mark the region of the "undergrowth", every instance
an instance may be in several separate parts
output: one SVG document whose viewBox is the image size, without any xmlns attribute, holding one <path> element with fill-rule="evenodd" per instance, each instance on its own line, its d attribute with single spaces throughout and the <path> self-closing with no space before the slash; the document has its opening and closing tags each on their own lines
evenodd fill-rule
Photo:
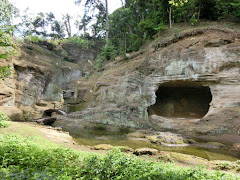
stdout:
<svg viewBox="0 0 240 180">
<path fill-rule="evenodd" d="M 168 164 L 152 162 L 148 162 L 130 155 L 121 152 L 117 148 L 105 155 L 98 155 L 91 153 L 86 153 L 57 146 L 49 145 L 37 140 L 33 137 L 29 138 L 25 138 L 15 135 L 0 135 L 0 179 L 65 179 L 90 179 L 103 180 L 107 179 L 140 180 L 155 180 L 159 179 L 164 180 L 208 179 L 221 180 L 239 179 L 239 177 L 221 172 L 218 171 L 210 172 L 200 168 L 195 169 L 179 167 L 172 164 Z"/>
<path fill-rule="evenodd" d="M 11 126 L 9 125 L 12 124 L 8 121 L 8 117 L 5 113 L 1 112 L 0 113 L 0 128 L 5 127 Z"/>
</svg>

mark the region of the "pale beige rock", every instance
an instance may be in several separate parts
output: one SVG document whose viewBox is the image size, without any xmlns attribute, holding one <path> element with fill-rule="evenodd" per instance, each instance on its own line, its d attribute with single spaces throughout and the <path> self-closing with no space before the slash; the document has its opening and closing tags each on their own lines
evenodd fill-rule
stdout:
<svg viewBox="0 0 240 180">
<path fill-rule="evenodd" d="M 112 150 L 114 147 L 112 145 L 108 144 L 98 144 L 100 145 L 93 146 L 92 149 L 97 150 Z"/>
<path fill-rule="evenodd" d="M 5 113 L 10 119 L 12 121 L 21 121 L 23 119 L 23 115 L 22 111 L 15 107 L 7 106 L 0 106 L 0 111 Z"/>
<path fill-rule="evenodd" d="M 240 143 L 237 143 L 233 144 L 234 145 L 230 148 L 230 152 L 235 155 L 239 157 L 240 157 Z"/>
</svg>

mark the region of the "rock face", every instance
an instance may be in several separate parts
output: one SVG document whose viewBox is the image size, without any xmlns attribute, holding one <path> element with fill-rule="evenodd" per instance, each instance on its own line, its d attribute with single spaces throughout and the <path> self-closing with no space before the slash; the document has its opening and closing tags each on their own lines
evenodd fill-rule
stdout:
<svg viewBox="0 0 240 180">
<path fill-rule="evenodd" d="M 11 120 L 23 121 L 41 117 L 44 110 L 55 108 L 63 108 L 64 99 L 64 95 L 63 93 L 65 89 L 71 89 L 70 84 L 82 77 L 82 74 L 77 65 L 72 63 L 65 62 L 55 55 L 52 51 L 34 44 L 24 44 L 20 46 L 20 50 L 19 55 L 9 59 L 0 59 L 1 66 L 5 66 L 10 65 L 12 70 L 12 75 L 4 80 L 0 80 L 0 111 L 4 112 L 9 116 Z"/>
<path fill-rule="evenodd" d="M 238 134 L 240 127 L 240 110 L 239 92 L 240 86 L 240 33 L 220 29 L 208 28 L 182 33 L 171 38 L 155 41 L 152 45 L 137 53 L 134 53 L 129 56 L 129 60 L 114 62 L 107 65 L 104 71 L 87 79 L 80 80 L 75 88 L 80 92 L 77 98 L 87 103 L 87 108 L 82 111 L 76 112 L 60 118 L 56 122 L 56 126 L 67 126 L 71 128 L 83 127 L 85 123 L 95 124 L 99 123 L 112 126 L 139 128 L 150 128 L 161 131 L 173 131 L 193 135 L 204 135 L 213 136 L 227 134 Z"/>
</svg>

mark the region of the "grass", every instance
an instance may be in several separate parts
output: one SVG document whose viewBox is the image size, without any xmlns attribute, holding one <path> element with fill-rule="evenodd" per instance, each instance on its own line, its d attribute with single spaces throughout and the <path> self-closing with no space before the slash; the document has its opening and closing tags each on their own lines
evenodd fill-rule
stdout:
<svg viewBox="0 0 240 180">
<path fill-rule="evenodd" d="M 62 147 L 37 136 L 29 137 L 24 137 L 17 135 L 3 134 L 5 135 L 0 135 L 0 179 L 19 179 L 17 180 L 26 179 L 96 179 L 100 180 L 111 179 L 120 179 L 133 180 L 138 179 L 144 180 L 167 179 L 171 180 L 200 179 L 210 179 L 221 180 L 240 179 L 240 178 L 234 175 L 212 170 L 211 172 L 201 168 L 187 168 L 179 167 L 169 163 L 170 164 L 152 162 L 148 162 L 131 155 L 121 152 L 117 148 L 105 155 L 103 155 L 78 151 Z"/>
</svg>

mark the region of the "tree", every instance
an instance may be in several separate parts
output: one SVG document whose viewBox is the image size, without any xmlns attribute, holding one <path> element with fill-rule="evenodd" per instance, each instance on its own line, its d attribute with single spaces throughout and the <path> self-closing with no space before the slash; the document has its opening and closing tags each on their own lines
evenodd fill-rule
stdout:
<svg viewBox="0 0 240 180">
<path fill-rule="evenodd" d="M 104 4 L 101 0 L 85 0 L 84 5 L 85 9 L 84 16 L 87 16 L 90 10 L 93 11 L 97 9 L 98 11 L 99 9 L 99 7 L 105 7 L 104 19 L 105 21 L 105 38 L 106 42 L 105 46 L 108 46 L 109 44 L 109 19 L 108 4 L 108 0 L 104 0 Z M 82 2 L 82 0 L 78 0 L 74 2 L 76 3 L 74 4 L 80 5 Z"/>
<path fill-rule="evenodd" d="M 65 30 L 66 29 L 69 39 L 72 35 L 71 34 L 71 22 L 70 21 L 72 17 L 68 14 L 65 15 L 64 14 L 62 18 L 65 26 Z"/>
<path fill-rule="evenodd" d="M 240 18 L 240 1 L 238 0 L 233 0 L 233 2 L 231 4 L 233 8 L 233 15 L 238 18 Z"/>
<path fill-rule="evenodd" d="M 29 9 L 28 8 L 24 10 L 24 14 L 21 16 L 20 17 L 22 22 L 19 25 L 17 31 L 18 29 L 18 31 L 21 35 L 21 36 L 25 37 L 31 35 L 32 35 L 33 31 L 34 31 L 33 20 L 29 15 L 28 12 Z"/>
<path fill-rule="evenodd" d="M 169 14 L 169 27 L 172 28 L 172 7 L 179 7 L 180 5 L 180 7 L 184 5 L 184 4 L 188 2 L 188 0 L 170 0 L 169 3 L 170 7 L 169 5 L 169 12 L 168 10 Z"/>
<path fill-rule="evenodd" d="M 76 20 L 75 24 L 77 29 L 80 31 L 82 31 L 83 29 L 84 36 L 87 32 L 87 25 L 91 22 L 92 18 L 91 16 L 86 16 L 88 15 L 84 14 L 83 18 L 79 18 L 82 20 L 78 21 L 80 20 Z M 96 35 L 96 31 L 95 30 L 94 35 Z"/>
<path fill-rule="evenodd" d="M 12 22 L 13 17 L 17 15 L 18 15 L 18 9 L 12 4 L 7 0 L 1 0 L 0 11 L 0 30 L 1 30 L 8 33 L 12 33 L 14 31 L 15 27 Z"/>
<path fill-rule="evenodd" d="M 54 38 L 55 39 L 60 39 L 64 38 L 65 34 L 64 33 L 64 28 L 62 24 L 60 24 L 62 23 L 56 20 L 54 20 L 51 26 L 51 29 L 52 33 L 50 33 L 50 37 Z"/>
<path fill-rule="evenodd" d="M 34 27 L 34 28 L 33 32 L 37 34 L 38 35 L 43 35 L 45 38 L 47 35 L 47 31 L 46 27 L 48 26 L 48 23 L 46 19 L 45 18 L 45 14 L 42 12 L 40 12 L 33 21 L 32 23 Z"/>
</svg>

